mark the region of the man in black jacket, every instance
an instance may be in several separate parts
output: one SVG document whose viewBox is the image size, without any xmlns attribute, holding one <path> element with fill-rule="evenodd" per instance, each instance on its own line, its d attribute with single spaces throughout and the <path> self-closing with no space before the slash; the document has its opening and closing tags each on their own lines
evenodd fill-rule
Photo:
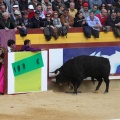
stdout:
<svg viewBox="0 0 120 120">
<path fill-rule="evenodd" d="M 35 16 L 31 18 L 32 26 L 32 28 L 39 28 L 43 27 L 43 21 L 41 17 L 39 17 L 40 15 L 40 11 L 35 11 Z"/>
</svg>

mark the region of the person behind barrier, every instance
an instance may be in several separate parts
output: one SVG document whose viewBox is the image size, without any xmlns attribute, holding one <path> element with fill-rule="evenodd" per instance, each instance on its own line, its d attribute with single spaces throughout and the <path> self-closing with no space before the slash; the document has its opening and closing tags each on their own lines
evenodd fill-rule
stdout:
<svg viewBox="0 0 120 120">
<path fill-rule="evenodd" d="M 101 23 L 98 17 L 95 16 L 93 11 L 91 11 L 90 14 L 86 19 L 86 21 L 89 27 L 89 33 L 93 35 L 95 38 L 99 38 L 99 35 L 100 27 L 102 27 Z M 89 37 L 90 37 L 90 36 L 89 35 Z"/>
<path fill-rule="evenodd" d="M 14 52 L 15 50 L 15 41 L 11 39 L 9 39 L 7 43 L 7 51 L 10 52 Z"/>
<path fill-rule="evenodd" d="M 27 38 L 24 42 L 24 45 L 22 46 L 20 51 L 33 51 L 31 52 L 37 51 L 41 51 L 41 49 L 37 48 L 35 48 L 31 47 L 31 41 L 28 39 Z"/>
</svg>

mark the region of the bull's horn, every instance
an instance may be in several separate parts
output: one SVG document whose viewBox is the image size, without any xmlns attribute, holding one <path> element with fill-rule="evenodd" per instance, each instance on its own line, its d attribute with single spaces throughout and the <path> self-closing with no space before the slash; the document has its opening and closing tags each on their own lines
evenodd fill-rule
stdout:
<svg viewBox="0 0 120 120">
<path fill-rule="evenodd" d="M 60 74 L 60 71 L 56 71 L 58 72 L 54 75 L 56 76 Z"/>
</svg>

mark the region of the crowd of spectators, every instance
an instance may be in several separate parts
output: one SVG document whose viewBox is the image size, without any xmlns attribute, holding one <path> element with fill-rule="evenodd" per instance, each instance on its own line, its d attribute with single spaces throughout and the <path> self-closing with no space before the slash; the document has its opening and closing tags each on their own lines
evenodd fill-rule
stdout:
<svg viewBox="0 0 120 120">
<path fill-rule="evenodd" d="M 16 30 L 22 28 L 28 29 L 29 28 L 36 28 L 45 29 L 43 28 L 49 26 L 54 29 L 59 28 L 62 26 L 67 26 L 68 28 L 75 27 L 79 27 L 88 26 L 92 28 L 99 31 L 101 27 L 109 26 L 113 27 L 115 26 L 120 27 L 120 0 L 10 0 L 10 2 L 7 1 L 9 0 L 0 0 L 0 29 L 6 29 L 4 30 L 15 29 L 16 32 Z"/>
</svg>

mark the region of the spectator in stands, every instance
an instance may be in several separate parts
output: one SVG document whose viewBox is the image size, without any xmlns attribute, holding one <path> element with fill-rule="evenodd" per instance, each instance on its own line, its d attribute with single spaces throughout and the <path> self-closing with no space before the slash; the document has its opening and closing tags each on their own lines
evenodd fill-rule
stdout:
<svg viewBox="0 0 120 120">
<path fill-rule="evenodd" d="M 9 13 L 13 13 L 13 5 L 19 5 L 18 1 L 14 0 L 10 0 L 10 3 L 8 5 L 8 9 Z"/>
<path fill-rule="evenodd" d="M 9 39 L 7 43 L 7 51 L 10 52 L 14 52 L 15 50 L 15 41 L 11 39 Z"/>
<path fill-rule="evenodd" d="M 47 6 L 50 5 L 52 6 L 52 3 L 48 0 L 42 0 L 41 6 L 42 4 L 43 11 L 46 11 L 47 10 Z"/>
<path fill-rule="evenodd" d="M 30 1 L 29 5 L 33 5 L 34 9 L 38 6 L 36 5 L 41 3 L 37 0 L 31 0 L 31 3 Z"/>
<path fill-rule="evenodd" d="M 107 4 L 104 3 L 103 2 L 99 8 L 100 10 L 105 9 L 107 10 L 108 9 Z"/>
<path fill-rule="evenodd" d="M 74 27 L 84 27 L 82 26 L 86 25 L 86 21 L 84 15 L 83 17 L 82 11 L 81 13 L 80 11 L 76 13 L 74 20 Z"/>
<path fill-rule="evenodd" d="M 43 12 L 41 4 L 38 4 L 36 8 L 37 11 L 40 11 L 40 17 L 43 19 L 45 19 L 44 10 Z"/>
<path fill-rule="evenodd" d="M 1 6 L 1 11 L 2 13 L 6 12 L 6 9 L 5 5 L 1 5 L 0 8 Z"/>
<path fill-rule="evenodd" d="M 29 5 L 28 8 L 28 18 L 32 18 L 35 14 L 34 11 L 34 9 L 33 5 Z"/>
<path fill-rule="evenodd" d="M 70 15 L 69 14 L 69 10 L 68 9 L 64 9 L 64 11 L 63 15 L 61 15 L 60 19 L 63 26 L 69 27 L 69 28 L 73 26 L 74 22 L 74 20 L 72 16 Z"/>
<path fill-rule="evenodd" d="M 75 3 L 75 7 L 78 11 L 82 8 L 84 1 L 82 0 L 77 0 Z"/>
<path fill-rule="evenodd" d="M 104 27 L 107 19 L 107 10 L 106 9 L 102 9 L 100 14 L 95 15 L 99 18 L 99 19 L 103 27 Z"/>
<path fill-rule="evenodd" d="M 117 3 L 115 1 L 111 6 L 111 12 L 116 12 L 120 9 L 118 8 L 117 7 Z"/>
<path fill-rule="evenodd" d="M 21 12 L 27 10 L 28 10 L 28 0 L 19 0 L 19 8 Z"/>
<path fill-rule="evenodd" d="M 90 12 L 93 11 L 95 15 L 100 13 L 99 9 L 97 4 L 94 4 L 93 7 L 93 9 L 90 9 Z"/>
<path fill-rule="evenodd" d="M 120 10 L 120 0 L 118 0 L 117 2 L 117 6 Z"/>
<path fill-rule="evenodd" d="M 27 38 L 24 42 L 24 44 L 21 49 L 20 51 L 30 51 L 34 52 L 37 51 L 41 51 L 41 49 L 37 48 L 35 48 L 31 47 L 31 41 L 28 39 Z"/>
<path fill-rule="evenodd" d="M 58 11 L 59 5 L 60 4 L 62 3 L 61 0 L 54 0 L 52 3 L 52 7 L 53 11 Z"/>
<path fill-rule="evenodd" d="M 71 2 L 70 4 L 69 13 L 74 19 L 75 17 L 76 12 L 77 14 L 77 9 L 75 9 L 75 3 Z"/>
<path fill-rule="evenodd" d="M 58 19 L 58 13 L 59 12 L 55 11 L 53 17 L 53 23 L 54 27 L 58 28 L 62 27 L 62 25 L 60 19 L 59 17 Z"/>
<path fill-rule="evenodd" d="M 112 12 L 111 16 L 107 18 L 106 25 L 113 27 L 117 26 L 118 27 L 119 26 L 120 28 L 120 22 L 118 18 L 117 20 L 117 16 L 116 12 Z"/>
<path fill-rule="evenodd" d="M 10 14 L 8 12 L 4 12 L 3 14 L 3 18 L 1 19 L 0 20 L 0 28 L 3 29 L 7 30 L 11 29 L 15 29 L 15 31 L 17 31 L 17 27 L 15 26 L 14 21 L 10 18 Z"/>
<path fill-rule="evenodd" d="M 86 19 L 86 21 L 88 25 L 91 29 L 91 31 L 90 31 L 95 38 L 99 38 L 99 35 L 100 27 L 102 27 L 102 26 L 98 17 L 95 16 L 93 11 L 91 11 L 90 14 Z"/>
<path fill-rule="evenodd" d="M 116 1 L 112 0 L 102 0 L 103 3 L 107 4 L 108 8 L 111 8 L 112 4 Z"/>
<path fill-rule="evenodd" d="M 25 11 L 23 12 L 22 13 L 22 23 L 25 27 L 26 28 L 32 28 L 32 23 L 30 18 L 28 18 L 28 13 L 29 12 Z"/>
<path fill-rule="evenodd" d="M 111 10 L 109 9 L 107 9 L 107 17 L 111 16 Z"/>
<path fill-rule="evenodd" d="M 43 27 L 43 21 L 41 17 L 40 16 L 40 11 L 35 11 L 35 16 L 31 18 L 32 26 L 32 28 L 39 28 Z"/>
<path fill-rule="evenodd" d="M 8 11 L 8 7 L 6 3 L 5 4 L 4 0 L 0 0 L 0 6 L 3 5 L 5 5 L 6 9 L 6 11 Z"/>
<path fill-rule="evenodd" d="M 53 14 L 52 5 L 49 4 L 47 7 L 47 11 L 46 9 L 44 12 L 45 17 L 47 13 L 51 15 L 51 18 Z"/>
<path fill-rule="evenodd" d="M 88 3 L 84 3 L 83 6 L 84 7 L 80 9 L 80 10 L 85 18 L 87 18 L 89 16 L 89 12 L 88 7 L 89 6 Z"/>
<path fill-rule="evenodd" d="M 101 5 L 102 4 L 102 0 L 89 0 L 89 5 L 91 10 L 92 8 L 93 10 L 94 4 L 98 5 L 98 9 Z"/>
<path fill-rule="evenodd" d="M 117 12 L 117 18 L 120 22 L 120 8 Z"/>
<path fill-rule="evenodd" d="M 65 8 L 65 5 L 63 4 L 59 4 L 58 13 L 58 15 L 59 19 L 61 15 L 62 15 Z"/>
<path fill-rule="evenodd" d="M 19 29 L 23 27 L 25 28 L 24 24 L 22 22 L 22 18 L 20 16 L 20 11 L 16 10 L 14 13 L 15 19 L 14 17 L 14 22 L 18 29 Z"/>
</svg>

